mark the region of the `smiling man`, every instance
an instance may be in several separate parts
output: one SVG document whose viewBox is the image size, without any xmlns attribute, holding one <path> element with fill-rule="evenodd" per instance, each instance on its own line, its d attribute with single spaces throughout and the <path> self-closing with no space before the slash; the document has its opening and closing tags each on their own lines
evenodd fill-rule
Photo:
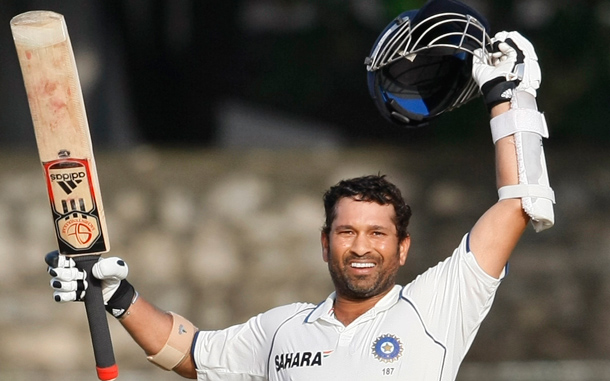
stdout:
<svg viewBox="0 0 610 381">
<path fill-rule="evenodd" d="M 539 203 L 552 196 L 540 150 L 546 124 L 536 107 L 535 94 L 541 79 L 532 45 L 517 32 L 500 32 L 494 39 L 494 52 L 476 51 L 473 57 L 473 74 L 491 114 L 492 134 L 496 151 L 496 175 L 499 200 L 486 211 L 463 237 L 451 255 L 404 286 L 395 284 L 397 272 L 405 264 L 411 240 L 407 230 L 412 212 L 397 187 L 380 174 L 341 181 L 324 194 L 325 222 L 321 234 L 322 257 L 327 264 L 336 290 L 319 304 L 294 303 L 278 307 L 253 317 L 244 323 L 216 331 L 200 331 L 184 317 L 159 309 L 139 295 L 127 280 L 127 265 L 118 258 L 105 258 L 94 266 L 91 275 L 101 280 L 107 310 L 115 316 L 145 352 L 149 360 L 164 369 L 173 370 L 184 377 L 202 380 L 316 380 L 391 380 L 454 381 L 460 365 L 490 309 L 509 257 L 530 220 L 538 231 L 552 226 L 552 210 Z M 60 302 L 82 300 L 86 292 L 85 274 L 74 268 L 73 260 L 54 254 L 48 260 L 55 300 Z"/>
<path fill-rule="evenodd" d="M 324 197 L 326 220 L 321 239 L 324 259 L 328 264 L 329 271 L 335 287 L 337 297 L 335 302 L 334 313 L 344 325 L 348 325 L 357 317 L 375 305 L 395 284 L 395 280 L 399 267 L 405 264 L 410 242 L 410 238 L 406 230 L 411 214 L 410 208 L 403 200 L 398 188 L 386 181 L 383 176 L 369 176 L 361 178 L 343 181 L 329 190 Z"/>
</svg>

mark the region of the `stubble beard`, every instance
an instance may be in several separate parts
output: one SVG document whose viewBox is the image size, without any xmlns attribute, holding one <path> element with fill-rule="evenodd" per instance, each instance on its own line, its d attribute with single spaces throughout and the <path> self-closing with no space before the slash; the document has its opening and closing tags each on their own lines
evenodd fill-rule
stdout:
<svg viewBox="0 0 610 381">
<path fill-rule="evenodd" d="M 337 295 L 354 300 L 365 299 L 378 295 L 388 290 L 394 286 L 397 272 L 399 266 L 383 267 L 383 263 L 376 260 L 377 266 L 381 266 L 376 272 L 370 275 L 359 276 L 355 276 L 348 274 L 349 268 L 349 259 L 344 260 L 343 266 L 339 265 L 332 255 L 330 255 L 328 263 L 329 270 Z M 400 256 L 397 250 L 396 257 Z"/>
</svg>

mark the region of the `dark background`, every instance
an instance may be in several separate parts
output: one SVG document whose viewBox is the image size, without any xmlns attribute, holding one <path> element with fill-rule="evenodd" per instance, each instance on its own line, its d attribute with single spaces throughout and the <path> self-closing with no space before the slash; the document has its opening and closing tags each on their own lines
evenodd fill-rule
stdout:
<svg viewBox="0 0 610 381">
<path fill-rule="evenodd" d="M 474 139 L 489 139 L 486 111 L 479 99 L 445 115 L 427 129 L 414 131 L 393 126 L 380 117 L 368 95 L 364 60 L 380 31 L 401 11 L 421 7 L 423 0 L 328 0 L 264 0 L 254 1 L 144 0 L 48 1 L 4 0 L 0 9 L 0 145 L 7 147 L 34 147 L 34 140 L 25 94 L 9 26 L 11 17 L 28 10 L 47 9 L 64 14 L 75 50 L 94 141 L 97 147 L 128 148 L 141 143 L 162 146 L 211 147 L 220 145 L 220 120 L 227 101 L 250 105 L 258 110 L 285 115 L 294 120 L 323 125 L 349 145 L 384 144 L 408 145 L 429 142 L 469 143 Z M 534 43 L 541 62 L 543 81 L 538 97 L 540 109 L 546 112 L 551 134 L 550 144 L 567 144 L 605 147 L 610 138 L 607 122 L 610 118 L 608 89 L 610 68 L 610 4 L 606 1 L 528 1 L 491 0 L 487 1 L 465 1 L 487 17 L 494 33 L 501 30 L 518 30 Z"/>
</svg>

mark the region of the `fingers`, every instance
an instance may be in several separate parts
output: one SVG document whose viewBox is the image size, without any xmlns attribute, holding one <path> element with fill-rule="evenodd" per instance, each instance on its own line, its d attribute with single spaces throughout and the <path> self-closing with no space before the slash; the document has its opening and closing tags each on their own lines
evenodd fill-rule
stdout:
<svg viewBox="0 0 610 381">
<path fill-rule="evenodd" d="M 518 49 L 522 51 L 525 56 L 531 59 L 537 60 L 538 58 L 535 51 L 533 44 L 527 39 L 519 33 L 515 31 L 509 32 L 504 40 L 506 41 L 510 40 L 516 45 Z"/>
<path fill-rule="evenodd" d="M 492 63 L 492 59 L 493 59 L 492 55 L 485 50 L 481 48 L 480 48 L 473 50 L 473 64 L 474 66 L 483 65 L 488 65 Z"/>
<path fill-rule="evenodd" d="M 50 284 L 53 289 L 59 292 L 71 292 L 86 289 L 87 282 L 85 280 L 69 281 L 62 281 L 57 278 L 53 278 L 50 280 Z"/>
<path fill-rule="evenodd" d="M 69 281 L 84 280 L 86 276 L 85 272 L 78 269 L 73 259 L 67 257 L 63 255 L 60 255 L 55 251 L 49 254 L 45 259 L 49 265 L 47 271 L 53 278 L 52 280 L 64 281 L 69 282 Z M 55 253 L 55 254 L 51 260 L 49 261 L 50 254 L 51 254 Z"/>
<path fill-rule="evenodd" d="M 67 267 L 75 267 L 75 263 L 72 259 L 60 254 L 57 250 L 48 253 L 45 257 L 45 261 L 50 268 Z"/>
<path fill-rule="evenodd" d="M 77 268 L 74 260 L 63 255 L 57 254 L 57 250 L 48 254 L 45 260 L 49 266 L 47 270 L 51 276 L 61 281 L 68 281 L 81 280 L 85 279 L 86 274 Z M 128 274 L 128 267 L 125 261 L 118 257 L 102 258 L 93 266 L 92 275 L 96 278 L 102 280 L 122 280 L 126 278 Z"/>
<path fill-rule="evenodd" d="M 492 45 L 492 50 L 488 52 L 480 48 L 473 51 L 473 65 L 482 64 L 486 65 L 497 66 L 506 61 L 516 61 L 517 53 L 515 49 L 505 42 L 500 42 L 498 41 Z"/>
<path fill-rule="evenodd" d="M 71 302 L 76 301 L 82 301 L 84 298 L 85 293 L 81 291 L 82 292 L 59 292 L 57 291 L 53 293 L 54 300 L 59 303 Z"/>
<path fill-rule="evenodd" d="M 502 42 L 498 44 L 498 52 L 495 52 L 494 55 L 496 57 L 516 58 L 517 57 L 517 53 L 515 47 L 510 44 L 511 40 L 508 40 L 508 42 Z"/>
<path fill-rule="evenodd" d="M 47 271 L 52 277 L 50 284 L 54 291 L 53 296 L 55 301 L 60 302 L 80 301 L 84 299 L 86 291 L 88 285 L 86 272 L 78 269 L 74 260 L 58 253 L 56 250 L 46 255 L 45 260 L 48 265 Z M 91 275 L 96 278 L 102 280 L 102 291 L 105 303 L 114 295 L 122 281 L 128 276 L 128 266 L 121 258 L 114 257 L 100 259 L 92 268 Z"/>
<path fill-rule="evenodd" d="M 74 267 L 70 268 L 53 268 L 49 267 L 48 272 L 53 278 L 62 281 L 68 281 L 83 280 L 86 276 L 84 272 Z"/>
<path fill-rule="evenodd" d="M 45 261 L 48 265 L 47 271 L 52 277 L 50 284 L 54 290 L 53 297 L 56 302 L 66 302 L 83 300 L 87 286 L 86 273 L 78 269 L 74 260 L 58 253 L 56 250 L 46 255 Z"/>
<path fill-rule="evenodd" d="M 500 31 L 499 33 L 498 31 L 492 39 L 492 42 L 497 41 L 505 41 L 505 40 L 508 36 L 511 33 L 507 31 Z"/>
<path fill-rule="evenodd" d="M 58 267 L 58 260 L 59 254 L 57 250 L 56 250 L 49 252 L 45 257 L 45 261 L 49 267 Z"/>
<path fill-rule="evenodd" d="M 493 45 L 494 50 L 491 54 L 491 64 L 494 66 L 498 66 L 504 63 L 516 63 L 518 60 L 518 53 L 516 49 L 507 42 L 499 42 Z"/>
<path fill-rule="evenodd" d="M 88 285 L 86 280 L 83 279 L 66 281 L 59 280 L 58 278 L 53 278 L 50 282 L 51 287 L 54 289 L 53 297 L 56 302 L 64 302 L 79 301 L 83 300 L 85 295 L 85 291 Z"/>
<path fill-rule="evenodd" d="M 497 104 L 511 100 L 513 96 L 513 90 L 528 92 L 535 97 L 541 81 L 541 72 L 533 46 L 530 42 L 517 32 L 510 32 L 502 31 L 495 35 L 488 50 L 478 49 L 474 51 L 473 58 L 472 76 L 478 85 L 484 97 L 484 101 L 490 111 Z"/>
<path fill-rule="evenodd" d="M 504 31 L 496 34 L 492 40 L 493 46 L 505 42 L 514 44 L 516 50 L 521 50 L 525 56 L 531 59 L 538 60 L 533 44 L 527 39 L 519 33 L 515 31 L 508 32 Z"/>
<path fill-rule="evenodd" d="M 98 279 L 105 280 L 122 280 L 127 278 L 128 272 L 128 267 L 126 263 L 121 258 L 115 257 L 111 257 L 102 259 L 92 267 L 92 275 Z"/>
<path fill-rule="evenodd" d="M 540 87 L 541 79 L 541 71 L 538 62 L 538 58 L 534 48 L 533 44 L 518 32 L 500 32 L 493 38 L 509 45 L 509 48 L 503 47 L 508 50 L 513 49 L 517 54 L 516 63 L 513 73 L 514 77 L 518 79 L 517 90 L 525 91 L 536 97 L 536 90 Z"/>
</svg>

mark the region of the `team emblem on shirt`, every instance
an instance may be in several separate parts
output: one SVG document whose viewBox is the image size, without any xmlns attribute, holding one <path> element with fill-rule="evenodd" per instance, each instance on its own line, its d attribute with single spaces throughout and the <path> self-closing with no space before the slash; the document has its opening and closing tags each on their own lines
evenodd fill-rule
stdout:
<svg viewBox="0 0 610 381">
<path fill-rule="evenodd" d="M 385 334 L 377 338 L 372 346 L 372 352 L 376 359 L 380 361 L 388 363 L 396 361 L 402 354 L 403 350 L 402 344 L 398 337 L 389 334 Z"/>
</svg>

